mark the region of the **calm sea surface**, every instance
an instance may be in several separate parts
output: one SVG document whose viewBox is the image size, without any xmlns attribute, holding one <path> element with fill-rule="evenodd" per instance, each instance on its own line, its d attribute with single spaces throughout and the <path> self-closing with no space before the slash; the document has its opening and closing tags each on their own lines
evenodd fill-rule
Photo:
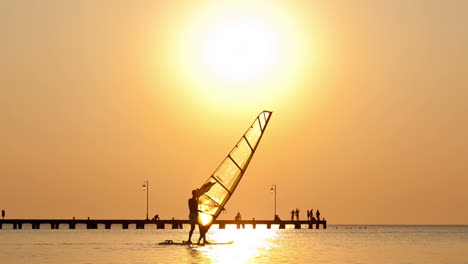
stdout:
<svg viewBox="0 0 468 264">
<path fill-rule="evenodd" d="M 77 229 L 73 230 L 64 229 L 54 230 L 41 229 L 37 230 L 26 229 L 12 230 L 6 225 L 0 231 L 0 263 L 10 264 L 23 263 L 91 263 L 95 264 L 112 263 L 267 263 L 416 263 L 468 263 L 468 226 L 329 226 L 327 230 L 292 229 L 278 230 L 273 226 L 272 231 L 258 225 L 255 230 L 248 226 L 244 229 L 238 230 L 227 225 L 225 230 L 219 230 L 214 225 L 208 236 L 210 240 L 220 242 L 234 241 L 232 245 L 191 246 L 162 246 L 157 243 L 169 239 L 180 241 L 187 239 L 188 230 L 157 230 L 147 226 L 145 230 L 123 230 L 116 226 L 106 231 L 102 225 L 96 230 Z M 197 232 L 195 238 L 199 237 Z"/>
</svg>

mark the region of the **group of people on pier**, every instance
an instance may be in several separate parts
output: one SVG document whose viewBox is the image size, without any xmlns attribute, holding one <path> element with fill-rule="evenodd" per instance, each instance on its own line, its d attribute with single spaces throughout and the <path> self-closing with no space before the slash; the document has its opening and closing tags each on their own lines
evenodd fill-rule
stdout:
<svg viewBox="0 0 468 264">
<path fill-rule="evenodd" d="M 314 217 L 314 214 L 313 209 L 309 209 L 311 210 L 307 210 L 307 220 L 310 221 L 320 221 L 320 212 L 317 208 L 315 215 L 317 217 Z M 299 220 L 299 215 L 300 211 L 297 207 L 294 211 L 294 209 L 290 212 L 291 216 L 291 221 L 293 221 L 295 217 L 298 222 Z"/>
</svg>

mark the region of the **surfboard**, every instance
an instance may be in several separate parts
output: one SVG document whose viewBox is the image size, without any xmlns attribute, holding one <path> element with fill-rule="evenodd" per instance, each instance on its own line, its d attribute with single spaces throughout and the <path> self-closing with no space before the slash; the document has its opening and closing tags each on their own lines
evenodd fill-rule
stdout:
<svg viewBox="0 0 468 264">
<path fill-rule="evenodd" d="M 180 242 L 175 242 L 172 240 L 166 240 L 163 242 L 157 244 L 162 245 L 174 245 L 183 246 L 181 245 L 190 246 L 201 246 L 218 245 L 229 245 L 234 243 L 234 241 L 224 242 L 216 242 L 205 244 L 189 243 L 191 244 L 184 242 L 186 241 Z"/>
</svg>

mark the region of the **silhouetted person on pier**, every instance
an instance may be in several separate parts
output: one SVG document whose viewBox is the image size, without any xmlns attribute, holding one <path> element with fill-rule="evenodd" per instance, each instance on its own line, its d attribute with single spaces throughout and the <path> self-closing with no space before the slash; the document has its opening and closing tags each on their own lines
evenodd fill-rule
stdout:
<svg viewBox="0 0 468 264">
<path fill-rule="evenodd" d="M 316 214 L 317 220 L 320 221 L 320 211 L 318 210 L 317 209 Z"/>
<path fill-rule="evenodd" d="M 312 221 L 314 217 L 313 213 L 313 209 L 311 209 L 310 212 L 310 220 Z"/>
<path fill-rule="evenodd" d="M 291 212 L 291 221 L 295 220 L 294 219 L 295 212 L 294 208 Z"/>
<path fill-rule="evenodd" d="M 159 216 L 160 215 L 156 214 L 153 219 L 154 220 L 160 220 Z"/>
<path fill-rule="evenodd" d="M 296 208 L 295 213 L 297 220 L 298 222 L 299 220 L 299 214 L 300 210 Z"/>
<path fill-rule="evenodd" d="M 307 210 L 307 220 L 310 220 L 310 212 L 311 211 Z"/>
<path fill-rule="evenodd" d="M 235 217 L 235 220 L 241 220 L 241 215 L 239 211 Z"/>
<path fill-rule="evenodd" d="M 3 221 L 5 217 L 6 212 L 5 214 L 5 210 L 2 210 L 2 217 Z"/>
</svg>

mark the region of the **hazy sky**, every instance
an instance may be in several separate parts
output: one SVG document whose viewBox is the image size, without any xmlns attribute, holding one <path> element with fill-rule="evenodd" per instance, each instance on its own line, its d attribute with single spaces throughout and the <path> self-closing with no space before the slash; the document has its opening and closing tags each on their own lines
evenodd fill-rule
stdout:
<svg viewBox="0 0 468 264">
<path fill-rule="evenodd" d="M 270 191 L 271 184 L 277 184 L 278 211 L 281 218 L 289 218 L 288 212 L 298 207 L 303 212 L 318 208 L 331 224 L 468 224 L 468 0 L 329 1 L 126 1 L 0 0 L 0 209 L 5 209 L 9 218 L 145 218 L 146 194 L 141 187 L 146 178 L 150 184 L 150 215 L 158 213 L 162 219 L 188 217 L 187 201 L 193 189 L 200 186 L 224 158 L 260 111 L 273 110 L 273 117 L 249 168 L 221 218 L 232 220 L 239 210 L 244 218 L 269 219 L 273 217 L 273 195 Z M 218 31 L 236 37 L 249 33 L 240 45 L 240 56 L 219 62 L 216 35 Z M 238 20 L 257 21 L 232 34 L 222 26 Z M 250 58 L 259 53 L 265 56 L 249 69 Z M 252 73 L 234 81 L 225 75 Z M 210 42 L 202 53 L 196 48 Z M 241 56 L 245 50 L 253 51 L 247 58 Z"/>
</svg>

